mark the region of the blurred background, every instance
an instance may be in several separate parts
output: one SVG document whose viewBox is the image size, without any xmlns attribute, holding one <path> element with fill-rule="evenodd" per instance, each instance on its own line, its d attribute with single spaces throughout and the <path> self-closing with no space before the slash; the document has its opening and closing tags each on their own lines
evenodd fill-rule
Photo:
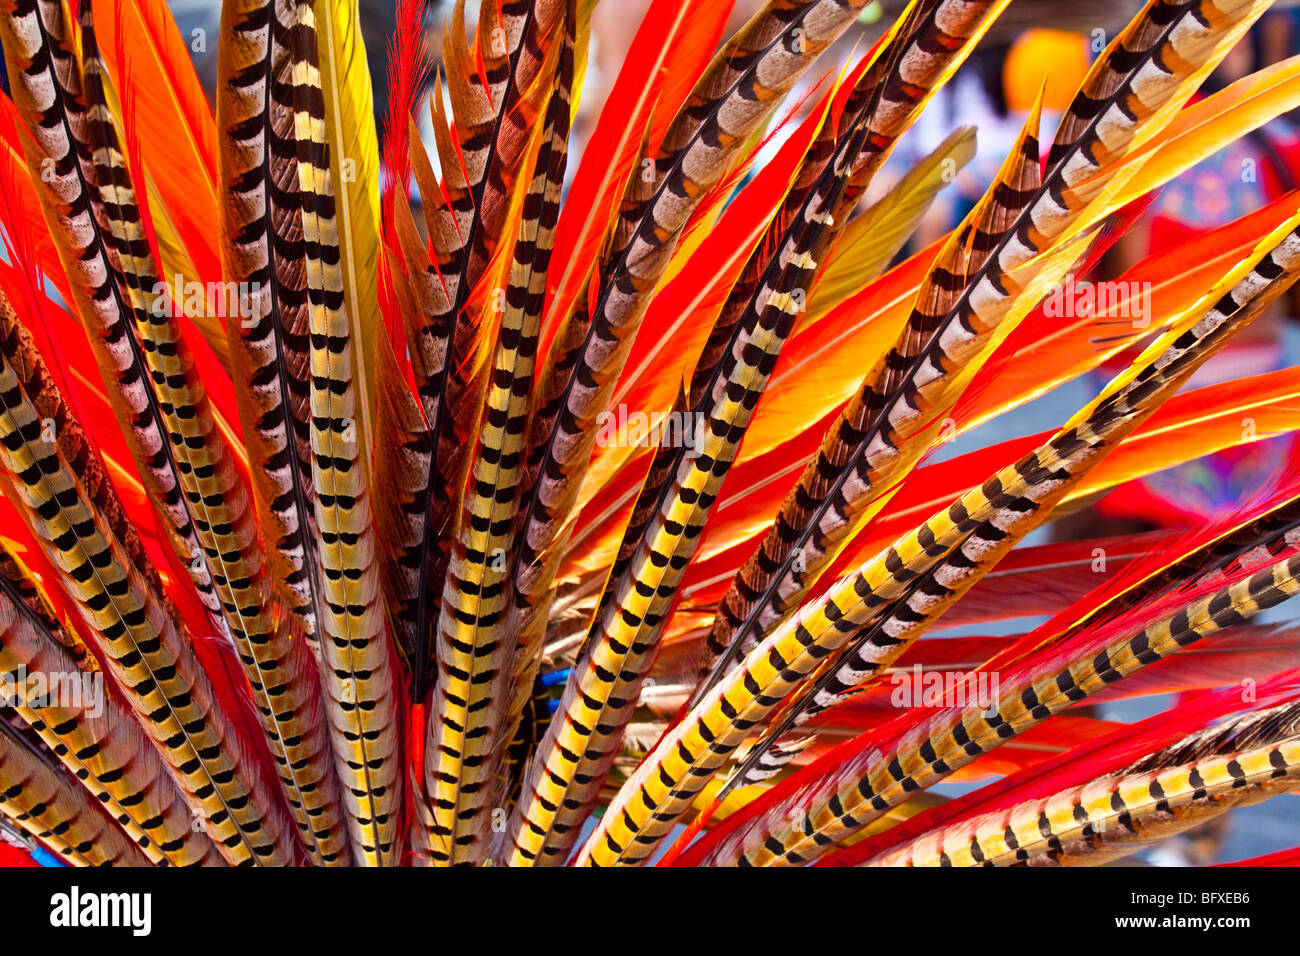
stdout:
<svg viewBox="0 0 1300 956">
<path fill-rule="evenodd" d="M 952 229 L 979 198 L 996 173 L 1041 87 L 1044 99 L 1043 140 L 1047 140 L 1092 61 L 1143 4 L 1141 0 L 1014 0 L 975 52 L 900 143 L 864 205 L 940 145 L 958 127 L 975 127 L 975 153 L 935 201 L 901 256 L 909 255 Z M 1138 226 L 1121 235 L 1089 276 L 1094 282 L 1114 278 L 1167 242 L 1225 224 L 1300 186 L 1300 116 L 1284 117 L 1244 137 L 1169 184 L 1153 198 Z M 1194 526 L 1247 498 L 1296 459 L 1291 435 L 1204 458 L 1128 485 L 1035 533 L 1026 543 L 1144 532 L 1166 527 Z M 1239 859 L 1300 843 L 1300 797 L 1290 795 L 1230 814 L 1131 860 L 1131 865 L 1175 865 Z M 650 0 L 597 0 L 592 16 L 589 62 L 571 146 L 570 175 L 648 8 Z M 1300 365 L 1300 297 L 1279 303 L 1196 375 L 1189 387 Z M 1122 354 L 1097 374 L 1078 379 L 949 443 L 937 458 L 949 457 L 1023 434 L 1056 428 L 1133 357 Z M 1202 96 L 1264 67 L 1300 53 L 1300 0 L 1280 0 L 1202 88 Z M 862 55 L 905 5 L 905 0 L 873 0 L 863 11 L 858 29 L 848 31 L 790 95 L 790 103 L 853 57 Z M 394 31 L 396 0 L 359 0 L 381 134 L 385 123 L 387 46 Z M 168 0 L 184 36 L 216 37 L 221 6 L 213 0 Z M 1161 712 L 1178 702 L 1167 696 L 1140 698 L 1071 713 L 1130 722 Z M 428 0 L 424 18 L 425 41 L 436 65 L 440 62 L 444 21 L 454 9 L 451 0 Z M 215 82 L 217 43 L 208 41 L 193 57 L 209 96 Z M 762 0 L 736 0 L 726 36 L 738 29 L 762 4 Z M 1284 605 L 1269 619 L 1296 625 L 1296 614 Z M 479 0 L 466 0 L 466 20 L 471 36 Z M 431 156 L 437 151 L 422 107 L 426 146 Z M 782 139 L 779 129 L 764 148 L 775 151 Z M 938 787 L 937 792 L 957 793 L 974 785 Z M 1017 625 L 1031 627 L 1040 621 L 1023 618 Z"/>
</svg>

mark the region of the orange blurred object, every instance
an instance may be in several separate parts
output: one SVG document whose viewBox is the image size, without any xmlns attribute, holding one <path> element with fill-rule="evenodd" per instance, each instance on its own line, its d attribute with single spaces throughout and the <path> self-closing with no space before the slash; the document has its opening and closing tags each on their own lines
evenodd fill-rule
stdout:
<svg viewBox="0 0 1300 956">
<path fill-rule="evenodd" d="M 1003 65 L 1003 82 L 1007 105 L 1010 110 L 1025 112 L 1031 109 L 1039 89 L 1045 82 L 1044 109 L 1061 112 L 1067 109 L 1089 68 L 1088 39 L 1077 33 L 1045 29 L 1033 29 L 1025 32 L 1010 48 Z"/>
</svg>

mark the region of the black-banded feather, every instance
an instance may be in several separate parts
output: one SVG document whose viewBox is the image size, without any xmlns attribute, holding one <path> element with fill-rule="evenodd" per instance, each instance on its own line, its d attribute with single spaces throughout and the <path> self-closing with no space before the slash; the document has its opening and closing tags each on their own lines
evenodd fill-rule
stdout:
<svg viewBox="0 0 1300 956">
<path fill-rule="evenodd" d="M 531 139 L 538 98 L 554 69 L 554 52 L 561 44 L 563 0 L 515 0 L 483 7 L 477 29 L 477 56 L 483 67 L 482 83 L 464 33 L 464 2 L 459 0 L 444 30 L 444 54 L 454 130 L 444 109 L 441 79 L 436 79 L 429 103 L 442 174 L 440 185 L 418 135 L 410 136 L 410 163 L 423 200 L 424 216 L 433 251 L 431 260 L 405 209 L 394 215 L 415 308 L 406 315 L 418 393 L 437 446 L 430 465 L 430 519 L 426 524 L 420 577 L 434 589 L 414 607 L 414 621 L 403 623 L 417 658 L 428 659 L 439 620 L 439 601 L 451 541 L 457 537 L 465 482 L 488 391 L 496 329 L 495 290 L 476 291 L 500 243 L 513 237 L 502 236 L 511 196 Z M 417 670 L 413 693 L 422 700 L 425 675 Z"/>
<path fill-rule="evenodd" d="M 1300 776 L 1300 705 L 1290 703 L 1241 716 L 1190 736 L 1111 775 L 1003 810 L 993 812 L 927 833 L 897 849 L 867 862 L 867 866 L 1056 866 L 1101 865 L 1132 855 L 1159 841 L 1204 824 L 1230 810 L 1294 789 Z"/>
<path fill-rule="evenodd" d="M 483 807 L 510 786 L 499 781 L 507 751 L 533 687 L 540 647 L 519 640 L 508 627 L 514 592 L 509 589 L 517 506 L 524 469 L 526 429 L 548 269 L 567 159 L 576 17 L 571 8 L 563 19 L 563 36 L 551 38 L 548 60 L 534 79 L 547 87 L 538 141 L 527 153 L 532 156 L 509 267 L 503 292 L 497 349 L 467 491 L 445 583 L 439 623 L 439 675 L 426 746 L 426 784 L 432 804 L 433 826 L 428 837 L 433 861 L 475 859 L 485 852 L 488 816 Z M 521 99 L 511 109 L 517 111 L 526 106 Z"/>
<path fill-rule="evenodd" d="M 193 816 L 173 780 L 137 724 L 110 693 L 102 674 L 75 661 L 64 648 L 67 637 L 31 582 L 9 555 L 0 553 L 0 674 L 24 677 L 23 686 L 30 688 L 35 678 L 46 693 L 29 700 L 22 692 L 8 702 L 16 716 L 28 726 L 154 865 L 222 866 L 226 863 L 204 831 L 193 826 Z"/>
<path fill-rule="evenodd" d="M 588 317 L 580 321 L 564 320 L 554 347 L 565 351 L 559 360 L 548 357 L 537 408 L 543 424 L 552 423 L 535 443 L 537 466 L 524 505 L 523 538 L 515 576 L 525 614 L 543 619 L 572 511 L 596 437 L 595 419 L 607 406 L 651 296 L 700 197 L 721 179 L 738 150 L 820 53 L 847 28 L 862 5 L 860 0 L 774 0 L 722 47 L 667 130 L 656 152 L 653 177 L 631 176 L 605 247 L 593 271 L 598 283 Z M 568 371 L 561 381 L 546 380 L 556 370 Z"/>
<path fill-rule="evenodd" d="M 80 57 L 67 7 L 55 0 L 38 0 L 6 10 L 0 20 L 9 75 L 14 77 L 13 97 L 28 132 L 27 158 L 54 244 L 67 275 L 75 305 L 84 326 L 110 401 L 153 505 L 160 515 L 171 546 L 195 588 L 216 632 L 228 637 L 212 575 L 184 500 L 179 472 L 133 318 L 131 295 L 117 265 L 118 242 L 105 219 L 105 185 L 111 201 L 114 182 L 101 183 L 103 151 L 96 151 L 106 110 L 86 102 Z M 88 78 L 103 93 L 97 73 Z"/>
<path fill-rule="evenodd" d="M 74 785 L 58 766 L 47 763 L 19 736 L 4 721 L 0 720 L 0 797 L 0 812 L 22 830 L 51 849 L 70 866 L 147 866 L 149 861 L 90 799 L 89 794 Z"/>
<path fill-rule="evenodd" d="M 1218 630 L 1241 623 L 1300 592 L 1300 561 L 1292 545 L 1288 556 L 1192 602 L 1174 614 L 1098 648 L 1092 646 L 1008 687 L 1003 685 L 996 705 L 942 713 L 903 739 L 897 747 L 845 765 L 810 800 L 793 809 L 782 801 L 746 832 L 727 839 L 708 855 L 711 863 L 743 859 L 745 865 L 795 865 L 809 862 L 843 841 L 916 790 L 931 786 L 981 755 L 1079 701 Z"/>
<path fill-rule="evenodd" d="M 349 322 L 340 264 L 313 11 L 307 0 L 253 1 L 224 5 L 218 77 L 218 124 L 224 196 L 223 260 L 228 277 L 251 285 L 248 315 L 229 324 L 236 383 L 263 534 L 271 542 L 272 574 L 316 639 L 328 723 L 353 851 L 359 862 L 369 865 L 395 860 L 401 779 L 397 769 L 391 654 L 383 628 L 373 534 L 360 441 Z"/>
<path fill-rule="evenodd" d="M 608 811 L 587 844 L 584 857 L 592 863 L 636 863 L 644 859 L 693 798 L 758 724 L 769 718 L 791 693 L 797 693 L 819 667 L 833 668 L 853 640 L 879 621 L 883 609 L 908 596 L 916 582 L 969 540 L 976 556 L 999 541 L 995 530 L 1037 510 L 1034 497 L 1050 498 L 1078 470 L 1094 465 L 1117 440 L 1170 395 L 1212 354 L 1280 295 L 1300 273 L 1300 241 L 1294 218 L 1273 233 L 1219 285 L 1204 313 L 1197 311 L 1154 343 L 1128 375 L 1121 376 L 1041 448 L 991 477 L 841 581 L 754 648 L 663 740 Z M 869 668 L 899 652 L 900 642 L 885 634 L 857 648 L 863 660 L 853 666 Z M 960 574 L 985 567 L 967 555 L 951 564 Z"/>
<path fill-rule="evenodd" d="M 557 714 L 535 757 L 511 830 L 516 843 L 511 863 L 560 862 L 575 842 L 579 824 L 594 804 L 632 713 L 678 585 L 769 375 L 803 304 L 796 290 L 807 288 L 876 167 L 862 161 L 870 136 L 870 120 L 879 104 L 885 80 L 896 68 L 924 4 L 919 4 L 898 25 L 858 83 L 871 94 L 853 100 L 857 110 L 830 160 L 801 204 L 757 288 L 733 291 L 745 300 L 727 352 L 704 391 L 700 406 L 679 420 L 672 448 L 656 453 L 651 479 L 662 473 L 665 478 L 653 487 L 648 480 L 619 551 L 629 556 L 610 574 L 599 608 L 575 665 Z"/>
<path fill-rule="evenodd" d="M 234 379 L 260 525 L 276 590 L 290 606 L 319 657 L 318 617 L 324 598 L 317 553 L 310 437 L 310 376 L 308 290 L 297 176 L 292 85 L 279 76 L 288 58 L 282 33 L 274 40 L 271 4 L 228 3 L 223 6 L 216 103 L 223 197 L 221 238 L 224 277 L 243 291 L 241 316 L 227 325 Z"/>
</svg>

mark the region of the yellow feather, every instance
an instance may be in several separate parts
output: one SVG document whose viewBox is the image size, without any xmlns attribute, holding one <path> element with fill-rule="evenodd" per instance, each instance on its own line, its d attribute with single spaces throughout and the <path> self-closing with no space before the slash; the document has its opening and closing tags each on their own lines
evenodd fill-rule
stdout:
<svg viewBox="0 0 1300 956">
<path fill-rule="evenodd" d="M 936 196 L 976 154 L 976 133 L 974 127 L 963 127 L 956 130 L 897 183 L 888 193 L 848 224 L 836 248 L 830 257 L 807 304 L 810 319 L 820 317 L 853 295 L 863 290 L 869 282 L 880 275 L 910 236 Z"/>
<path fill-rule="evenodd" d="M 1142 166 L 1112 205 L 1114 209 L 1162 185 L 1222 149 L 1225 143 L 1241 137 L 1281 115 L 1300 106 L 1300 55 L 1246 76 L 1217 93 L 1189 106 L 1179 114 L 1159 136 L 1153 139 L 1127 161 Z"/>
<path fill-rule="evenodd" d="M 358 441 L 368 449 L 376 396 L 372 387 L 375 329 L 379 316 L 377 292 L 379 233 L 379 145 L 373 117 L 373 99 L 364 43 L 360 29 L 357 0 L 316 0 L 314 8 L 320 42 L 320 69 L 325 102 L 326 139 L 330 147 L 331 178 L 336 202 L 336 216 L 346 308 L 355 349 L 353 379 L 360 416 Z M 369 455 L 361 455 L 368 470 Z"/>
<path fill-rule="evenodd" d="M 591 31 L 591 17 L 598 0 L 579 0 L 577 7 L 578 16 L 574 57 L 574 75 L 572 83 L 571 104 L 571 123 L 576 122 L 588 61 L 590 35 Z"/>
</svg>

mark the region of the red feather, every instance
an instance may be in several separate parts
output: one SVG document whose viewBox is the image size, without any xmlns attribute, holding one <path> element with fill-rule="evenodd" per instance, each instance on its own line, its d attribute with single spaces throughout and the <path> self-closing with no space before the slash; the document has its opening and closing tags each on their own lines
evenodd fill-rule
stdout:
<svg viewBox="0 0 1300 956">
<path fill-rule="evenodd" d="M 587 144 L 557 224 L 552 259 L 555 265 L 548 279 L 548 297 L 538 354 L 546 355 L 557 328 L 578 296 L 605 236 L 605 229 L 641 144 L 641 133 L 649 126 L 652 143 L 656 145 L 714 53 L 734 0 L 654 0 L 648 9 Z"/>
<path fill-rule="evenodd" d="M 212 112 L 194 69 L 189 46 L 181 36 L 164 0 L 93 0 L 92 10 L 98 34 L 116 38 L 101 51 L 122 99 L 135 101 L 138 155 L 149 175 L 197 272 L 198 282 L 220 282 L 221 268 L 214 225 L 219 217 L 216 133 Z M 130 53 L 130 62 L 124 62 L 122 50 Z M 144 196 L 143 182 L 137 184 L 137 191 Z"/>
</svg>

